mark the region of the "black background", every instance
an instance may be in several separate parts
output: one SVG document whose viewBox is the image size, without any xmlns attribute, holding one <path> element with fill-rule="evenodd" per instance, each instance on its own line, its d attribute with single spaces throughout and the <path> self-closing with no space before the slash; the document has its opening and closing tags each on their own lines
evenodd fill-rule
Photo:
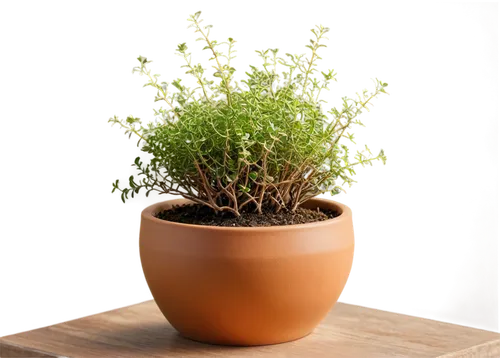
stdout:
<svg viewBox="0 0 500 358">
<path fill-rule="evenodd" d="M 446 2 L 421 5 L 400 4 L 395 6 L 368 3 L 361 5 L 335 1 L 321 6 L 311 3 L 311 8 L 282 3 L 274 8 L 253 3 L 218 6 L 210 2 L 140 7 L 136 11 L 96 10 L 91 18 L 77 24 L 78 39 L 65 40 L 66 55 L 61 64 L 65 70 L 52 78 L 79 78 L 79 87 L 66 91 L 62 83 L 54 105 L 68 122 L 61 137 L 61 159 L 45 164 L 55 171 L 64 171 L 64 180 L 57 179 L 58 193 L 49 210 L 33 209 L 49 218 L 31 233 L 29 225 L 20 230 L 26 233 L 16 252 L 3 260 L 6 285 L 3 284 L 0 327 L 23 327 L 23 320 L 56 319 L 56 312 L 86 312 L 88 304 L 118 303 L 121 296 L 142 296 L 145 290 L 136 288 L 135 255 L 135 208 L 121 208 L 118 201 L 103 201 L 101 192 L 103 176 L 127 175 L 128 160 L 135 147 L 121 144 L 119 138 L 111 135 L 111 129 L 102 129 L 102 112 L 121 111 L 142 112 L 150 97 L 135 97 L 135 82 L 127 80 L 127 56 L 134 56 L 136 48 L 153 48 L 153 56 L 161 56 L 162 71 L 174 71 L 174 65 L 167 64 L 167 40 L 190 39 L 190 34 L 183 32 L 183 7 L 208 7 L 210 16 L 216 16 L 217 31 L 241 33 L 241 63 L 247 63 L 247 47 L 255 47 L 255 40 L 280 40 L 283 48 L 303 47 L 304 24 L 312 22 L 312 15 L 328 16 L 329 23 L 337 25 L 336 48 L 329 49 L 329 63 L 344 64 L 345 87 L 359 87 L 369 72 L 381 72 L 393 82 L 393 105 L 377 105 L 377 121 L 370 121 L 369 143 L 393 143 L 393 168 L 377 170 L 377 176 L 361 178 L 361 192 L 353 194 L 353 207 L 361 207 L 361 280 L 353 282 L 353 296 L 368 296 L 370 304 L 408 304 L 413 311 L 417 304 L 438 305 L 444 302 L 460 268 L 472 252 L 473 220 L 479 213 L 487 193 L 494 193 L 497 172 L 480 142 L 488 133 L 488 120 L 496 111 L 496 87 L 488 78 L 487 38 L 481 34 L 477 13 L 467 9 L 450 9 Z"/>
</svg>

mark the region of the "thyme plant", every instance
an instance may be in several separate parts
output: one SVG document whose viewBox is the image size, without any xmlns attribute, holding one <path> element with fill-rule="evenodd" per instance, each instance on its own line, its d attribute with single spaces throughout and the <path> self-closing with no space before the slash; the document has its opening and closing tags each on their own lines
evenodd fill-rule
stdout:
<svg viewBox="0 0 500 358">
<path fill-rule="evenodd" d="M 375 160 L 387 161 L 382 149 L 375 157 L 366 146 L 351 159 L 344 139 L 354 142 L 353 135 L 347 132 L 355 125 L 363 125 L 358 118 L 374 98 L 385 91 L 387 84 L 375 79 L 373 91 L 364 90 L 353 98 L 343 97 L 341 107 L 324 111 L 320 95 L 336 79 L 334 69 L 322 72 L 317 69 L 320 51 L 329 29 L 319 25 L 311 30 L 314 35 L 307 47 L 310 54 L 280 56 L 277 48 L 257 52 L 263 63 L 259 66 L 251 66 L 239 84 L 234 78 L 235 69 L 230 63 L 235 57 L 235 40 L 231 38 L 224 42 L 209 39 L 211 25 L 203 26 L 198 12 L 188 18 L 190 26 L 199 37 L 210 57 L 208 70 L 192 60 L 192 55 L 185 43 L 178 45 L 175 53 L 184 59 L 186 74 L 194 77 L 198 87 L 189 89 L 179 78 L 169 83 L 160 81 L 160 76 L 151 72 L 149 59 L 138 57 L 139 65 L 132 70 L 147 78 L 145 86 L 152 87 L 156 93 L 155 100 L 164 103 L 164 107 L 154 111 L 155 120 L 146 124 L 131 115 L 123 120 L 115 116 L 108 121 L 125 129 L 125 134 L 138 136 L 142 151 L 150 154 L 151 159 L 146 163 L 138 157 L 133 161 L 139 176 L 130 176 L 127 187 L 122 188 L 117 179 L 113 184 L 113 192 L 120 191 L 123 202 L 143 190 L 147 196 L 153 191 L 163 194 L 176 194 L 217 211 L 228 211 L 239 217 L 243 211 L 284 210 L 296 210 L 298 206 L 316 195 L 327 192 L 336 195 L 343 189 L 336 183 L 339 179 L 351 186 L 356 165 L 371 165 Z"/>
</svg>

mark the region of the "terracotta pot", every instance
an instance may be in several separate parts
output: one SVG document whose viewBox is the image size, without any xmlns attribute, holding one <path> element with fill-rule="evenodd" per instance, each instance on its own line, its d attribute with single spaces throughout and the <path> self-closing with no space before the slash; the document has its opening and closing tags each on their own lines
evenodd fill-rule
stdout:
<svg viewBox="0 0 500 358">
<path fill-rule="evenodd" d="M 312 208 L 327 208 L 342 211 L 341 216 L 321 222 L 296 225 L 252 228 L 242 227 L 217 227 L 176 223 L 155 218 L 154 214 L 175 204 L 188 203 L 183 199 L 158 203 L 147 208 L 142 213 L 140 236 L 140 253 L 142 265 L 147 282 L 155 300 L 167 320 L 185 337 L 202 342 L 229 345 L 261 345 L 279 343 L 294 340 L 307 335 L 318 325 L 336 302 L 342 291 L 348 278 L 353 260 L 354 240 L 351 210 L 343 204 L 323 199 L 312 199 L 302 206 Z"/>
</svg>

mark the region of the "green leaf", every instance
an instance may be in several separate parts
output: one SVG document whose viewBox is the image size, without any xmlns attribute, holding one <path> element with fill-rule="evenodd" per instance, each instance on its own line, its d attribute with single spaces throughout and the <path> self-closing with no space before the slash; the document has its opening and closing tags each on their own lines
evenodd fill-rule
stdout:
<svg viewBox="0 0 500 358">
<path fill-rule="evenodd" d="M 240 184 L 238 186 L 240 190 L 246 193 L 250 192 L 251 189 Z"/>
<path fill-rule="evenodd" d="M 112 180 L 109 184 L 110 188 L 108 191 L 108 194 L 113 194 L 117 192 L 118 192 L 118 182 L 117 184 L 116 180 Z"/>
<path fill-rule="evenodd" d="M 211 51 L 211 50 L 210 46 L 206 45 L 202 45 L 204 46 L 201 46 L 200 50 L 201 54 L 204 54 Z"/>
<path fill-rule="evenodd" d="M 120 200 L 122 203 L 126 203 L 127 201 L 126 191 L 124 190 L 120 192 Z"/>
<path fill-rule="evenodd" d="M 193 19 L 196 21 L 200 21 L 202 18 L 204 14 L 203 13 L 201 10 L 202 9 L 197 9 L 193 11 Z"/>
<path fill-rule="evenodd" d="M 188 48 L 186 44 L 187 43 L 182 43 L 178 45 L 177 51 L 181 53 L 184 53 L 187 49 Z"/>
<path fill-rule="evenodd" d="M 129 183 L 130 187 L 134 189 L 137 185 L 134 181 L 133 179 L 135 178 L 132 176 L 130 176 L 129 179 Z"/>
</svg>

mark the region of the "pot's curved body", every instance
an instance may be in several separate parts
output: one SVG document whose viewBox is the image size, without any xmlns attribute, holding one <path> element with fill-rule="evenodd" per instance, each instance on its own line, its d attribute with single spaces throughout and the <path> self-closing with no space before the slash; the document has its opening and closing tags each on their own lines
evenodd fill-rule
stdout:
<svg viewBox="0 0 500 358">
<path fill-rule="evenodd" d="M 161 220 L 154 217 L 155 213 L 189 201 L 182 199 L 155 204 L 142 211 L 140 238 L 140 252 L 142 265 L 146 279 L 156 303 L 169 322 L 184 336 L 202 342 L 231 345 L 259 345 L 279 343 L 297 339 L 309 334 L 320 322 L 336 302 L 346 283 L 353 261 L 354 241 L 351 210 L 343 204 L 321 199 L 312 199 L 302 206 L 312 208 L 327 208 L 342 211 L 341 216 L 321 222 L 296 225 L 250 228 L 244 227 L 219 227 L 183 224 Z"/>
</svg>

